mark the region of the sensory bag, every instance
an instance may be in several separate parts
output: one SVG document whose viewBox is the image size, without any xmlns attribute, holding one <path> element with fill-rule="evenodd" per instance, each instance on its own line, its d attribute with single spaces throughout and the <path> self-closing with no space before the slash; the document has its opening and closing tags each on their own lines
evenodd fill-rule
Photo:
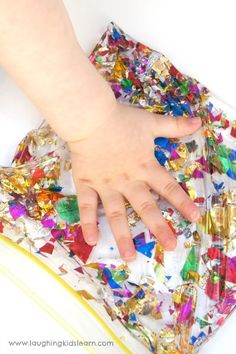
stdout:
<svg viewBox="0 0 236 354">
<path fill-rule="evenodd" d="M 78 203 L 78 198 L 72 178 L 69 148 L 46 123 L 29 133 L 20 143 L 10 167 L 2 167 L 0 174 L 0 232 L 45 263 L 88 301 L 94 301 L 106 310 L 110 323 L 120 322 L 134 338 L 151 352 L 159 354 L 194 354 L 215 332 L 235 309 L 236 297 L 235 289 L 236 279 L 236 188 L 236 152 L 235 148 L 236 128 L 236 112 L 215 98 L 210 91 L 195 79 L 182 73 L 161 53 L 133 39 L 122 31 L 116 24 L 111 23 L 89 57 L 91 62 L 110 85 L 118 102 L 159 114 L 190 117 L 201 116 L 203 126 L 193 135 L 178 139 L 158 137 L 154 140 L 154 154 L 158 163 L 168 171 L 201 210 L 201 217 L 196 224 L 186 219 L 169 203 L 152 190 L 153 196 L 157 202 L 166 221 L 177 237 L 177 247 L 172 251 L 165 251 L 127 200 L 125 205 L 128 221 L 137 255 L 135 261 L 125 262 L 121 258 L 101 202 L 98 205 L 98 217 L 99 239 L 96 246 L 90 246 L 83 240 Z"/>
</svg>

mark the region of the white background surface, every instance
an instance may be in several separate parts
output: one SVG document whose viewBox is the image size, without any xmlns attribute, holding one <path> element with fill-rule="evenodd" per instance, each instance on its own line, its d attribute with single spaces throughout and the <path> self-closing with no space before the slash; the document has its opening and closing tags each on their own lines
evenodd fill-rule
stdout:
<svg viewBox="0 0 236 354">
<path fill-rule="evenodd" d="M 187 74 L 194 76 L 214 92 L 216 96 L 231 106 L 236 108 L 236 60 L 235 39 L 236 29 L 235 20 L 236 6 L 234 0 L 199 0 L 194 2 L 187 0 L 98 0 L 64 0 L 65 4 L 69 12 L 78 38 L 86 53 L 90 52 L 104 31 L 109 21 L 113 20 L 126 32 L 140 41 L 166 54 L 178 68 Z M 6 73 L 0 70 L 0 119 L 1 123 L 0 136 L 0 164 L 4 165 L 9 164 L 19 141 L 31 128 L 37 127 L 41 119 L 41 115 L 27 98 Z M 236 314 L 234 314 L 216 336 L 202 349 L 201 354 L 231 354 L 236 353 L 235 337 L 236 323 Z M 51 323 L 44 322 L 43 326 L 39 326 L 41 333 L 50 331 Z M 32 324 L 24 321 L 25 331 L 29 330 Z M 38 327 L 36 313 L 35 315 L 34 325 Z"/>
</svg>

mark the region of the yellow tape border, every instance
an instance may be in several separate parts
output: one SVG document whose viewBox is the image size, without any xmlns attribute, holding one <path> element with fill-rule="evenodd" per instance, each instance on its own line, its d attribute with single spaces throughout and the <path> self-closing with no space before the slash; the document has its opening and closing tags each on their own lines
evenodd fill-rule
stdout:
<svg viewBox="0 0 236 354">
<path fill-rule="evenodd" d="M 41 297 L 26 285 L 23 281 L 10 271 L 2 265 L 0 263 L 0 273 L 2 273 L 5 277 L 11 281 L 19 288 L 25 293 L 38 305 L 52 318 L 64 328 L 71 336 L 80 341 L 85 341 L 83 337 L 79 335 L 79 334 L 61 315 L 41 298 Z M 92 354 L 96 354 L 97 352 L 93 349 L 92 349 L 85 347 L 85 348 L 88 352 Z"/>
<path fill-rule="evenodd" d="M 61 278 L 51 269 L 48 266 L 33 255 L 4 235 L 0 233 L 0 240 L 4 243 L 13 248 L 25 256 L 38 266 L 45 271 L 65 289 L 89 312 L 103 328 L 107 334 L 111 337 L 119 348 L 126 354 L 133 354 L 130 350 L 121 340 L 109 327 L 93 308 L 85 301 L 81 295 L 80 295 L 68 285 L 68 283 Z"/>
</svg>

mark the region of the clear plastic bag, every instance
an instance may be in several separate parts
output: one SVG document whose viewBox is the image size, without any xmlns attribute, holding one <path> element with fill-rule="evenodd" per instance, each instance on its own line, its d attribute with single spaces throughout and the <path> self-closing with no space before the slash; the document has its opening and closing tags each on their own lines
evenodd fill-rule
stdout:
<svg viewBox="0 0 236 354">
<path fill-rule="evenodd" d="M 19 146 L 11 167 L 0 169 L 1 180 L 0 185 L 1 202 L 0 206 L 1 232 L 41 259 L 87 299 L 92 298 L 105 307 L 112 320 L 118 319 L 130 333 L 142 342 L 151 352 L 168 354 L 193 353 L 220 327 L 235 308 L 236 260 L 236 241 L 235 237 L 236 217 L 236 172 L 235 161 L 236 113 L 220 102 L 203 86 L 196 80 L 180 73 L 164 55 L 132 39 L 112 22 L 90 56 L 91 61 L 110 84 L 118 100 L 123 103 L 133 105 L 155 113 L 202 117 L 202 127 L 195 135 L 182 139 L 156 138 L 154 154 L 161 165 L 169 171 L 201 209 L 201 219 L 197 224 L 188 222 L 170 205 L 153 192 L 153 196 L 158 202 L 163 215 L 178 238 L 176 250 L 165 252 L 152 234 L 145 226 L 130 204 L 126 203 L 127 215 L 137 253 L 137 260 L 127 263 L 121 259 L 102 206 L 98 206 L 99 243 L 94 247 L 87 245 L 83 239 L 74 185 L 72 180 L 70 158 L 67 146 L 46 124 L 28 134 Z"/>
</svg>

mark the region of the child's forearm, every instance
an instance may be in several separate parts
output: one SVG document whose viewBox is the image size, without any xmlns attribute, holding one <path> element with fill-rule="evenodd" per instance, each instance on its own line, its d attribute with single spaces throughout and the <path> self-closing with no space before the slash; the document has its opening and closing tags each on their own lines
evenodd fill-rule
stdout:
<svg viewBox="0 0 236 354">
<path fill-rule="evenodd" d="M 152 189 L 165 199 L 191 221 L 195 221 L 200 217 L 200 212 L 175 179 L 157 161 L 153 153 L 154 145 L 154 137 L 179 137 L 191 134 L 201 126 L 201 120 L 182 117 L 163 116 L 135 108 L 117 104 L 113 92 L 89 61 L 78 44 L 70 22 L 61 0 L 0 0 L 0 63 L 11 75 L 25 91 L 57 133 L 67 141 L 71 152 L 72 174 L 79 197 L 80 222 L 85 240 L 92 245 L 96 244 L 99 232 L 97 225 L 97 207 L 99 195 L 122 257 L 127 260 L 135 259 L 135 249 L 127 219 L 124 197 L 128 200 L 151 232 L 156 236 L 165 249 L 173 250 L 176 244 L 176 237 L 164 219 L 159 208 L 150 191 Z"/>
<path fill-rule="evenodd" d="M 38 1 L 32 0 L 0 0 L 0 64 L 14 79 L 25 92 L 43 115 L 60 136 L 66 140 L 74 140 L 86 136 L 104 121 L 108 113 L 115 105 L 115 99 L 109 86 L 92 65 L 82 50 L 78 43 L 69 18 L 61 0 L 42 0 Z"/>
</svg>

